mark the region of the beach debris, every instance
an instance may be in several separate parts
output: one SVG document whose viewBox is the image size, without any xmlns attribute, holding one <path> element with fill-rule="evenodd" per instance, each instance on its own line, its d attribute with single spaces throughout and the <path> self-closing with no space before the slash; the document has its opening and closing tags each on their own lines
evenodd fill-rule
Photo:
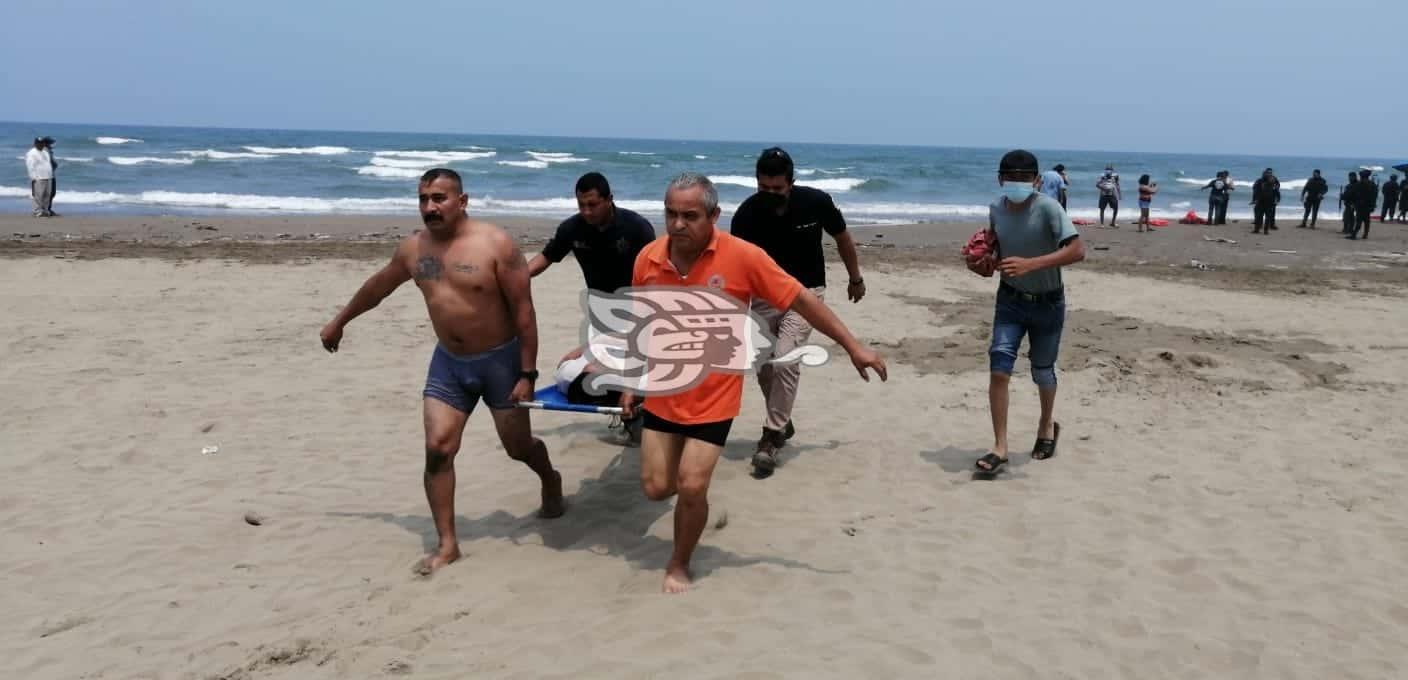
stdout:
<svg viewBox="0 0 1408 680">
<path fill-rule="evenodd" d="M 71 615 L 54 624 L 44 624 L 38 631 L 38 638 L 47 638 L 65 632 L 94 621 L 91 617 Z"/>
<path fill-rule="evenodd" d="M 1088 441 L 1092 438 L 1090 434 L 1084 434 L 1077 437 L 1081 441 Z"/>
<path fill-rule="evenodd" d="M 858 530 L 854 527 L 843 527 L 842 531 L 848 536 L 855 536 Z"/>
<path fill-rule="evenodd" d="M 1170 351 L 1165 350 L 1159 353 L 1160 358 L 1166 361 L 1174 361 L 1175 355 Z"/>
<path fill-rule="evenodd" d="M 1107 245 L 1094 245 L 1092 249 L 1099 251 L 1108 251 L 1111 247 Z"/>
<path fill-rule="evenodd" d="M 213 422 L 209 422 L 201 427 L 201 433 L 208 433 L 212 431 L 217 424 Z"/>
<path fill-rule="evenodd" d="M 325 240 L 333 238 L 328 234 L 319 233 L 315 233 L 311 234 L 311 237 L 316 240 Z"/>
<path fill-rule="evenodd" d="M 715 521 L 714 528 L 716 530 L 722 530 L 727 526 L 729 519 L 727 509 L 723 509 L 719 513 L 718 519 Z"/>
<path fill-rule="evenodd" d="M 275 236 L 276 239 L 288 239 L 292 238 L 292 235 L 288 233 L 277 233 Z"/>
<path fill-rule="evenodd" d="M 1274 254 L 1297 254 L 1297 250 L 1286 250 L 1272 249 L 1267 252 Z"/>
<path fill-rule="evenodd" d="M 253 526 L 261 526 L 267 519 L 260 513 L 253 511 L 249 511 L 244 514 L 244 522 Z"/>
<path fill-rule="evenodd" d="M 201 453 L 204 455 L 212 455 L 218 453 L 221 448 L 217 445 L 209 445 L 202 448 Z"/>
<path fill-rule="evenodd" d="M 1268 264 L 1267 268 L 1278 270 L 1288 270 L 1290 266 L 1284 265 L 1272 264 Z"/>
<path fill-rule="evenodd" d="M 1210 266 L 1196 259 L 1191 259 L 1189 265 L 1190 267 L 1201 271 L 1207 271 L 1212 270 Z"/>
<path fill-rule="evenodd" d="M 392 659 L 385 664 L 384 671 L 390 674 L 397 675 L 403 675 L 411 673 L 413 669 L 411 665 L 405 661 L 400 659 Z"/>
<path fill-rule="evenodd" d="M 1202 240 L 1209 242 L 1224 243 L 1236 245 L 1238 242 L 1235 240 L 1223 237 L 1212 237 L 1204 235 Z"/>
</svg>

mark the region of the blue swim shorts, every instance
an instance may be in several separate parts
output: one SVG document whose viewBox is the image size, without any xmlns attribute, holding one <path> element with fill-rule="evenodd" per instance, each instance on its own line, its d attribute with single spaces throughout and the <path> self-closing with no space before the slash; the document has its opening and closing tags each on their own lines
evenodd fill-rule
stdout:
<svg viewBox="0 0 1408 680">
<path fill-rule="evenodd" d="M 492 409 L 509 409 L 515 406 L 509 395 L 520 378 L 521 366 L 519 339 L 515 338 L 488 351 L 467 355 L 453 354 L 438 343 L 431 360 L 423 396 L 440 401 L 466 414 L 472 413 L 480 398 Z"/>
</svg>

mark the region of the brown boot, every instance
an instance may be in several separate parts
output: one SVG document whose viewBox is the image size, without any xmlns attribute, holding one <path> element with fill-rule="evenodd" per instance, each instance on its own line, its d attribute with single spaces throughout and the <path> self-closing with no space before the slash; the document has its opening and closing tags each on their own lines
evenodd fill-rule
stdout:
<svg viewBox="0 0 1408 680">
<path fill-rule="evenodd" d="M 777 467 L 777 451 L 784 446 L 785 441 L 783 432 L 763 427 L 763 433 L 758 442 L 756 452 L 752 459 L 753 466 L 761 473 L 767 474 L 772 472 Z"/>
</svg>

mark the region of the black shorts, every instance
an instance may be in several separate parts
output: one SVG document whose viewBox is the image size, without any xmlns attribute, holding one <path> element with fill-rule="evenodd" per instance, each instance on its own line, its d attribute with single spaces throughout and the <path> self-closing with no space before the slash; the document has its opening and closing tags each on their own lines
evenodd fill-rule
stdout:
<svg viewBox="0 0 1408 680">
<path fill-rule="evenodd" d="M 697 424 L 681 424 L 661 418 L 642 408 L 644 414 L 643 429 L 672 434 L 678 434 L 722 447 L 725 443 L 733 422 L 732 418 L 721 421 Z"/>
<path fill-rule="evenodd" d="M 1117 209 L 1118 205 L 1117 197 L 1113 195 L 1102 195 L 1099 200 L 1099 209 L 1103 210 L 1108 207 Z"/>
</svg>

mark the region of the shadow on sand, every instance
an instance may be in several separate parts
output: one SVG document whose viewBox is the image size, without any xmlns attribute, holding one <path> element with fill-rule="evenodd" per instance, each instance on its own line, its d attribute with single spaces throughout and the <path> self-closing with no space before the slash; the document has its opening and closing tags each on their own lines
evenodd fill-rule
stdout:
<svg viewBox="0 0 1408 680">
<path fill-rule="evenodd" d="M 672 541 L 648 534 L 652 525 L 671 514 L 674 503 L 649 501 L 640 490 L 639 449 L 623 447 L 594 478 L 582 478 L 579 490 L 567 497 L 567 513 L 560 518 L 545 521 L 534 514 L 518 516 L 499 510 L 477 518 L 456 515 L 456 529 L 461 545 L 483 538 L 506 540 L 514 544 L 537 537 L 544 546 L 560 551 L 581 550 L 608 557 L 620 557 L 638 569 L 663 570 L 672 550 Z M 773 557 L 740 555 L 709 544 L 721 508 L 712 507 L 710 522 L 692 558 L 690 567 L 697 581 L 720 569 L 766 564 L 824 574 L 841 574 L 846 572 L 821 569 L 799 561 Z M 427 514 L 405 515 L 374 512 L 330 512 L 327 516 L 373 520 L 389 523 L 420 536 L 426 553 L 437 546 L 437 536 L 431 517 Z M 535 433 L 554 435 L 585 432 L 600 426 L 586 422 L 545 429 Z M 751 456 L 752 443 L 730 442 L 730 449 L 748 449 L 746 456 Z M 527 484 L 535 478 L 524 468 L 521 482 Z"/>
</svg>

